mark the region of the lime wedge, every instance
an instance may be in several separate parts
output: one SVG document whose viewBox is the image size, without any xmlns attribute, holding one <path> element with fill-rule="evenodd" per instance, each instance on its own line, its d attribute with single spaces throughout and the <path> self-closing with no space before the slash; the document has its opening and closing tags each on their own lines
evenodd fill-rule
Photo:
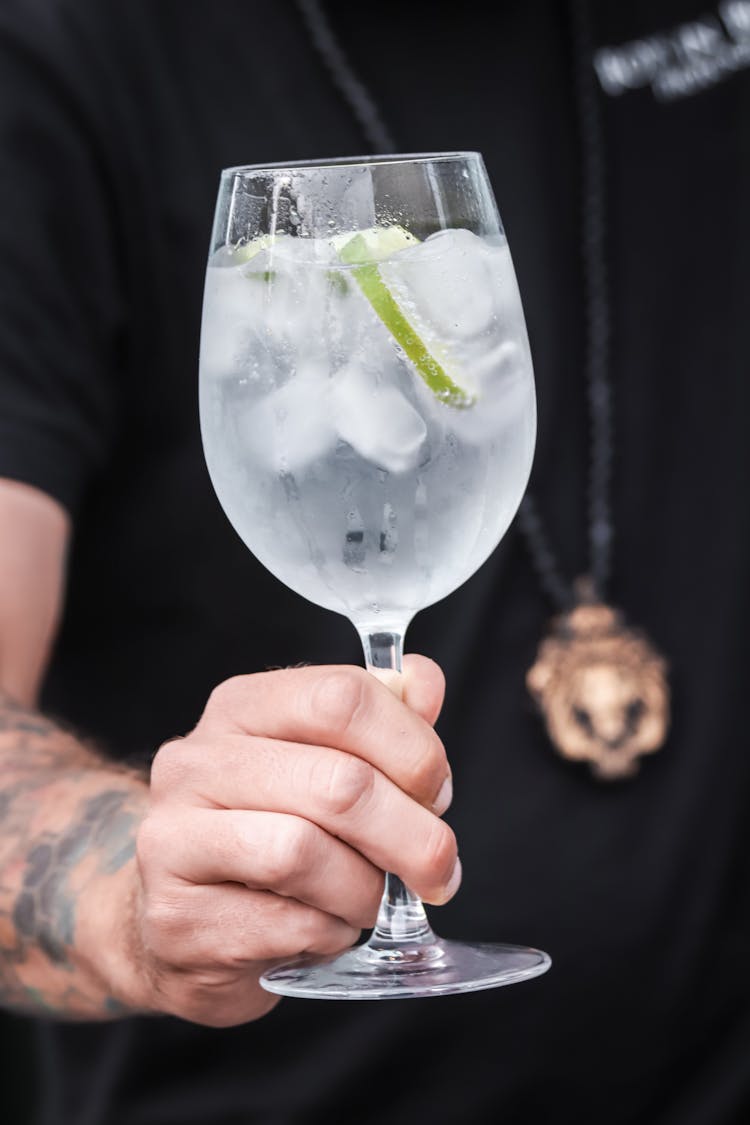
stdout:
<svg viewBox="0 0 750 1125">
<path fill-rule="evenodd" d="M 235 246 L 232 253 L 232 259 L 234 263 L 241 264 L 249 261 L 257 255 L 261 251 L 269 248 L 276 239 L 276 235 L 262 235 L 248 242 Z"/>
<path fill-rule="evenodd" d="M 332 244 L 342 258 L 348 263 L 360 261 L 367 264 L 383 260 L 410 245 L 416 245 L 421 241 L 400 225 L 395 224 L 387 227 L 375 227 L 362 230 L 354 234 L 350 232 L 334 236 L 331 240 Z M 348 247 L 349 256 L 345 258 L 343 252 Z"/>
<path fill-rule="evenodd" d="M 410 245 L 419 241 L 401 226 L 368 229 L 351 236 L 338 236 L 333 241 L 343 263 L 354 267 L 351 271 L 365 298 L 412 363 L 421 377 L 436 397 L 450 406 L 464 408 L 473 405 L 474 396 L 462 389 L 450 376 L 413 327 L 382 276 L 378 263 Z"/>
</svg>

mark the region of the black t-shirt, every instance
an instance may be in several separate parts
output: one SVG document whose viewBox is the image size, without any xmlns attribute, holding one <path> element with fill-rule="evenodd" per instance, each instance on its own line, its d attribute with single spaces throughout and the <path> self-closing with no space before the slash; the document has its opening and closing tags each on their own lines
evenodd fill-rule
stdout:
<svg viewBox="0 0 750 1125">
<path fill-rule="evenodd" d="M 606 172 L 606 251 L 615 411 L 613 601 L 649 633 L 670 662 L 674 714 L 670 739 L 632 781 L 606 786 L 554 755 L 523 684 L 550 612 L 517 529 L 460 592 L 416 617 L 408 646 L 437 658 L 447 673 L 448 696 L 439 727 L 453 763 L 456 797 L 448 818 L 458 834 L 464 869 L 463 889 L 434 919 L 442 936 L 532 943 L 552 953 L 552 972 L 520 987 L 437 1000 L 358 1004 L 287 1001 L 256 1024 L 216 1032 L 166 1018 L 43 1029 L 43 1125 L 309 1125 L 331 1121 L 612 1125 L 728 1125 L 750 1119 L 750 777 L 743 670 L 748 666 L 750 293 L 750 87 L 747 5 L 685 0 L 615 4 L 592 8 Z M 229 675 L 297 662 L 360 661 L 352 626 L 289 593 L 253 559 L 227 523 L 207 481 L 198 435 L 196 363 L 203 273 L 219 171 L 223 166 L 359 153 L 369 147 L 290 0 L 3 0 L 0 4 L 0 474 L 36 484 L 70 508 L 75 527 L 64 619 L 43 702 L 118 755 L 146 756 L 164 739 L 192 727 L 212 686 Z M 539 435 L 532 489 L 563 570 L 571 577 L 586 570 L 588 424 L 585 398 L 580 133 L 573 79 L 592 63 L 572 48 L 568 7 L 553 0 L 458 7 L 384 0 L 369 8 L 330 0 L 332 23 L 404 152 L 479 148 L 486 158 L 519 275 L 538 381 Z"/>
</svg>

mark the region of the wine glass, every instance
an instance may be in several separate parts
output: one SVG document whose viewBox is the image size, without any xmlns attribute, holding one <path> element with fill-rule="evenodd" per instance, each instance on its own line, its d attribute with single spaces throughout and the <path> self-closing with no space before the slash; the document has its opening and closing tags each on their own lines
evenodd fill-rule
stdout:
<svg viewBox="0 0 750 1125">
<path fill-rule="evenodd" d="M 480 153 L 457 152 L 229 168 L 222 173 L 206 280 L 201 340 L 200 403 L 204 452 L 214 488 L 230 521 L 251 551 L 277 578 L 313 602 L 349 617 L 363 641 L 366 667 L 398 689 L 405 629 L 415 613 L 457 589 L 485 561 L 506 530 L 520 502 L 530 472 L 535 438 L 535 403 L 532 367 L 523 313 L 508 246 Z M 388 874 L 377 923 L 369 941 L 334 958 L 301 958 L 269 969 L 260 982 L 271 992 L 302 997 L 368 999 L 457 993 L 498 986 L 539 975 L 551 964 L 546 953 L 523 947 L 442 941 L 433 934 L 420 900 L 394 875 Z"/>
</svg>

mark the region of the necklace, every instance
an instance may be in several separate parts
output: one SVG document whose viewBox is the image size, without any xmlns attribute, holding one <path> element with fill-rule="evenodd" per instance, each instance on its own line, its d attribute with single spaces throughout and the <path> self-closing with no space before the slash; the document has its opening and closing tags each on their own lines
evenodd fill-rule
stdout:
<svg viewBox="0 0 750 1125">
<path fill-rule="evenodd" d="M 613 532 L 610 492 L 613 437 L 613 412 L 609 365 L 609 312 L 604 244 L 605 212 L 603 150 L 598 98 L 593 78 L 592 45 L 586 0 L 570 0 L 576 73 L 576 95 L 581 135 L 583 185 L 582 248 L 586 327 L 586 380 L 590 427 L 588 494 L 589 573 L 572 583 L 566 581 L 550 544 L 533 493 L 526 496 L 519 511 L 519 524 L 541 586 L 557 611 L 526 678 L 527 687 L 541 713 L 553 748 L 567 760 L 587 763 L 598 780 L 618 780 L 636 774 L 640 757 L 662 748 L 669 727 L 669 693 L 666 662 L 643 633 L 628 626 L 622 613 L 606 604 L 605 595 L 611 571 Z M 397 152 L 397 145 L 372 95 L 354 71 L 318 0 L 295 0 L 314 47 L 341 96 L 350 109 L 373 152 Z"/>
</svg>

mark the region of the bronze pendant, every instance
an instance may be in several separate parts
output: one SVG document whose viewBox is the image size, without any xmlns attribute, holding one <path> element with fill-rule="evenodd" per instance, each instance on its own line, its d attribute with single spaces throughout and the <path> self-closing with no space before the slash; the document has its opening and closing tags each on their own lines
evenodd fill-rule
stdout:
<svg viewBox="0 0 750 1125">
<path fill-rule="evenodd" d="M 595 776 L 602 780 L 617 780 L 635 775 L 639 768 L 639 758 L 662 748 L 669 726 L 669 692 L 666 663 L 642 633 L 626 627 L 619 612 L 599 601 L 582 602 L 553 623 L 553 632 L 541 642 L 534 664 L 526 675 L 527 687 L 542 712 L 549 736 L 557 751 L 566 759 L 588 762 Z"/>
</svg>

